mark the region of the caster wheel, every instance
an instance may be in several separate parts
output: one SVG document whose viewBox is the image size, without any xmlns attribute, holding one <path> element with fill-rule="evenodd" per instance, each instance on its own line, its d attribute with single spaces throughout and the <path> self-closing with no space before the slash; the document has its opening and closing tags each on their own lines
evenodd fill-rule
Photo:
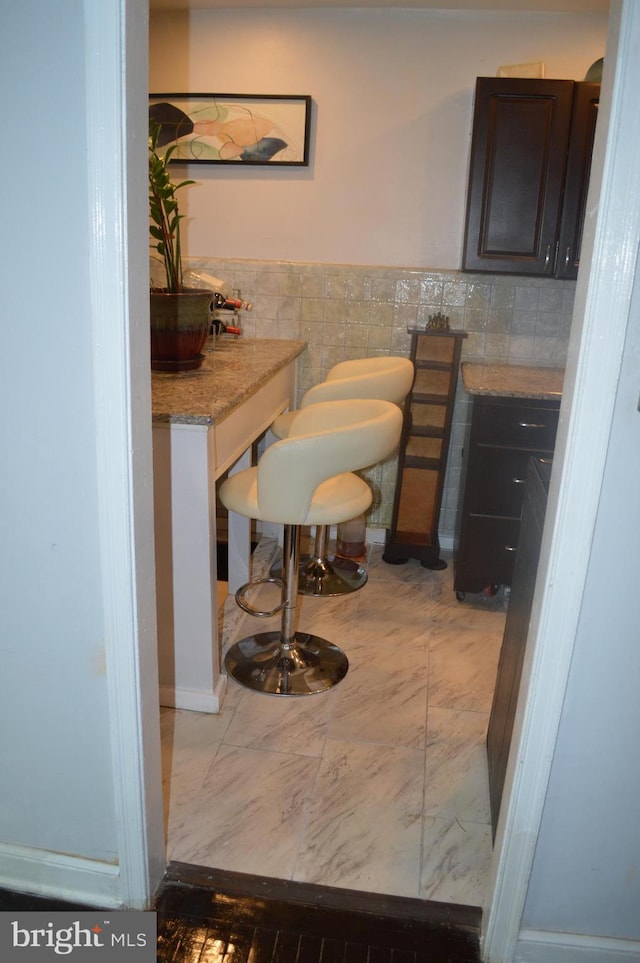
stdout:
<svg viewBox="0 0 640 963">
<path fill-rule="evenodd" d="M 456 591 L 456 598 L 458 602 L 462 602 L 464 601 L 466 597 L 466 593 L 461 591 Z"/>
</svg>

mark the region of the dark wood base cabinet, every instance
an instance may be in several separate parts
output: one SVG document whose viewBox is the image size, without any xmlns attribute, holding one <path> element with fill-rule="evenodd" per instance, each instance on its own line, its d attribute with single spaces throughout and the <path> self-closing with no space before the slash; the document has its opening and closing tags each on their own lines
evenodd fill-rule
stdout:
<svg viewBox="0 0 640 963">
<path fill-rule="evenodd" d="M 507 397 L 475 396 L 473 406 L 470 433 L 465 449 L 466 472 L 456 541 L 454 587 L 458 600 L 462 601 L 467 593 L 492 592 L 498 585 L 511 585 L 517 555 L 527 467 L 532 455 L 551 462 L 558 420 L 559 402 Z"/>
<path fill-rule="evenodd" d="M 499 662 L 487 737 L 487 748 L 492 826 L 495 835 L 500 808 L 518 698 L 538 565 L 547 498 L 550 466 L 546 460 L 531 458 L 526 477 L 526 490 L 519 544 L 505 629 Z"/>
</svg>

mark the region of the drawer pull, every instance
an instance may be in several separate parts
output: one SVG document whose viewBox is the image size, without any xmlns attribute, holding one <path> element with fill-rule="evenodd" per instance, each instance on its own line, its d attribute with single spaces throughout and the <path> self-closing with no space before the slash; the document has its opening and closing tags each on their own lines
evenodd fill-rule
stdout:
<svg viewBox="0 0 640 963">
<path fill-rule="evenodd" d="M 508 552 L 516 552 L 517 548 L 513 546 L 509 545 L 504 545 L 504 550 Z"/>
<path fill-rule="evenodd" d="M 523 428 L 532 429 L 543 429 L 547 427 L 545 424 L 535 423 L 519 422 L 519 426 Z"/>
<path fill-rule="evenodd" d="M 525 480 L 526 479 L 522 478 L 512 477 L 512 482 L 517 485 L 524 484 L 525 484 Z"/>
</svg>

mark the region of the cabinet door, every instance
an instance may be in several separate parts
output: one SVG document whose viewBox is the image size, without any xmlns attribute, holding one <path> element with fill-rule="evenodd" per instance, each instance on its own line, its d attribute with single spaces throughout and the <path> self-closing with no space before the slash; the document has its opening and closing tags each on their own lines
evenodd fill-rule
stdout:
<svg viewBox="0 0 640 963">
<path fill-rule="evenodd" d="M 463 267 L 468 270 L 553 276 L 571 119 L 574 82 L 565 80 L 555 81 L 503 78 L 477 78 Z"/>
<path fill-rule="evenodd" d="M 591 163 L 598 109 L 600 85 L 589 83 L 576 83 L 575 90 L 570 142 L 567 165 L 561 223 L 559 235 L 556 277 L 564 279 L 573 279 L 577 277 Z"/>
<path fill-rule="evenodd" d="M 520 519 L 523 504 L 526 472 L 531 452 L 527 450 L 494 448 L 479 444 L 475 453 L 475 475 L 477 482 L 469 492 L 468 509 L 470 513 Z"/>
<path fill-rule="evenodd" d="M 522 526 L 507 618 L 501 651 L 487 736 L 487 748 L 492 825 L 494 837 L 498 819 L 518 698 L 538 564 L 546 504 L 550 466 L 531 458 L 527 476 L 527 486 Z"/>
<path fill-rule="evenodd" d="M 520 527 L 520 520 L 491 516 L 482 516 L 470 515 L 467 521 L 467 537 L 464 561 L 464 576 L 455 582 L 454 587 L 456 591 L 471 592 L 480 592 L 487 586 L 493 584 L 511 585 L 517 552 Z"/>
</svg>

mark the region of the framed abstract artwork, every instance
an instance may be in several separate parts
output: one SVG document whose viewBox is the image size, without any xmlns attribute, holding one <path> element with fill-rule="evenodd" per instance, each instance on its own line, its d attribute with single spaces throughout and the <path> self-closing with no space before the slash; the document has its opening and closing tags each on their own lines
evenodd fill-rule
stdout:
<svg viewBox="0 0 640 963">
<path fill-rule="evenodd" d="M 169 162 L 219 164 L 309 166 L 311 96 L 215 94 L 151 94 L 149 100 L 149 119 L 159 124 L 158 148 L 176 145 Z"/>
</svg>

